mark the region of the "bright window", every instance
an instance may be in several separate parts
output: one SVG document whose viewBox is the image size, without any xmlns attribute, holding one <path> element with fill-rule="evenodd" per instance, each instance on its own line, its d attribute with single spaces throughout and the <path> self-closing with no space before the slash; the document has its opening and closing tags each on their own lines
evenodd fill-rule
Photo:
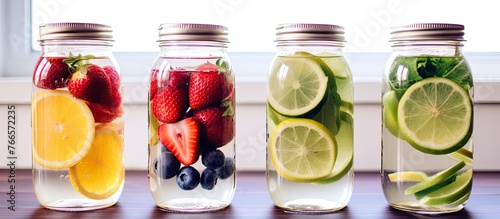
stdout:
<svg viewBox="0 0 500 219">
<path fill-rule="evenodd" d="M 280 23 L 289 22 L 327 23 L 343 25 L 346 29 L 347 43 L 346 52 L 387 52 L 391 49 L 387 42 L 391 26 L 419 22 L 438 22 L 459 23 L 465 25 L 467 42 L 464 51 L 483 52 L 500 51 L 500 43 L 495 43 L 500 31 L 478 17 L 488 16 L 488 20 L 500 20 L 500 15 L 492 1 L 484 0 L 469 1 L 453 0 L 421 0 L 417 1 L 403 0 L 350 0 L 342 1 L 320 0 L 297 1 L 283 0 L 188 0 L 176 1 L 154 0 L 130 1 L 114 1 L 91 0 L 81 1 L 59 0 L 32 0 L 31 10 L 33 36 L 32 43 L 34 48 L 38 50 L 38 24 L 45 22 L 57 22 L 68 21 L 104 23 L 112 26 L 115 33 L 115 51 L 134 52 L 154 52 L 158 50 L 156 40 L 158 35 L 157 30 L 160 23 L 181 22 L 208 23 L 222 24 L 229 27 L 231 44 L 228 51 L 239 52 L 273 52 L 275 48 L 273 43 L 275 26 Z"/>
</svg>

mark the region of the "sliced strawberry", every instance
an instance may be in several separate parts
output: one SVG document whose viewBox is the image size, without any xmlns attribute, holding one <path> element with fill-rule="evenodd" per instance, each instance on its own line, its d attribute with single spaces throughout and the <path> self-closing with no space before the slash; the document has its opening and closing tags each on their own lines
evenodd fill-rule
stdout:
<svg viewBox="0 0 500 219">
<path fill-rule="evenodd" d="M 69 65 L 63 62 L 64 58 L 40 57 L 36 66 L 35 72 L 33 75 L 33 84 L 39 88 L 46 89 L 54 89 L 66 87 L 68 85 L 68 81 L 70 77 Z"/>
<path fill-rule="evenodd" d="M 222 82 L 217 66 L 209 63 L 206 63 L 201 65 L 191 74 L 189 82 L 189 106 L 193 109 L 199 109 L 207 107 L 214 104 L 219 104 L 222 100 Z"/>
<path fill-rule="evenodd" d="M 168 149 L 172 152 L 177 159 L 183 164 L 187 166 L 194 164 L 198 160 L 199 156 L 198 148 L 199 132 L 199 128 L 197 122 L 192 118 L 187 118 L 176 123 L 169 123 L 161 124 L 158 128 L 158 134 L 160 142 Z"/>
<path fill-rule="evenodd" d="M 179 121 L 185 114 L 188 108 L 188 102 L 187 98 L 188 94 L 187 88 L 166 87 L 157 93 L 152 101 L 152 112 L 155 117 L 160 121 L 164 123 L 173 123 Z"/>
<path fill-rule="evenodd" d="M 201 131 L 201 135 L 200 150 L 204 151 L 207 150 L 220 147 L 225 145 L 231 141 L 234 137 L 234 129 L 235 125 L 234 116 L 230 115 L 223 115 L 227 111 L 227 107 L 214 106 L 198 110 L 194 110 L 192 118 L 196 120 L 200 126 Z"/>
</svg>

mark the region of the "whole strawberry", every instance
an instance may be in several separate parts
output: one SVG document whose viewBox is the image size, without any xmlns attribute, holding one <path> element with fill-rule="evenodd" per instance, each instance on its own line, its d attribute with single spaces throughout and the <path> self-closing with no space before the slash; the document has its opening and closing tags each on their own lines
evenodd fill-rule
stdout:
<svg viewBox="0 0 500 219">
<path fill-rule="evenodd" d="M 226 113 L 230 111 L 225 107 L 217 106 L 213 106 L 199 110 L 194 110 L 192 118 L 196 120 L 200 126 L 201 135 L 200 148 L 203 151 L 223 146 L 230 142 L 234 137 L 234 132 L 235 122 L 233 114 L 229 115 Z"/>
<path fill-rule="evenodd" d="M 203 64 L 196 68 L 194 72 L 190 75 L 189 86 L 189 106 L 195 110 L 204 108 L 215 104 L 219 105 L 222 100 L 222 95 L 223 77 L 221 75 L 217 66 L 207 62 Z"/>
<path fill-rule="evenodd" d="M 114 102 L 113 91 L 113 86 L 109 78 L 103 68 L 93 64 L 89 64 L 84 66 L 78 67 L 76 71 L 72 75 L 69 81 L 68 85 L 68 89 L 71 94 L 76 97 L 80 99 L 85 100 L 89 102 L 99 104 L 110 105 Z"/>
<path fill-rule="evenodd" d="M 121 88 L 121 83 L 120 76 L 116 69 L 112 66 L 104 66 L 103 69 L 106 73 L 110 81 L 112 86 L 109 90 L 109 92 L 111 96 L 111 101 L 109 105 L 115 108 L 119 107 L 120 106 L 122 101 Z"/>
<path fill-rule="evenodd" d="M 69 66 L 63 62 L 64 58 L 54 57 L 42 57 L 38 60 L 37 67 L 33 76 L 33 83 L 36 87 L 44 89 L 52 89 L 63 88 L 67 86 L 70 75 Z"/>
<path fill-rule="evenodd" d="M 123 108 L 121 105 L 115 106 L 108 106 L 100 104 L 90 103 L 92 102 L 87 102 L 87 105 L 91 111 L 93 115 L 94 119 L 96 123 L 108 123 L 114 120 L 120 116 L 121 116 L 123 112 Z"/>
<path fill-rule="evenodd" d="M 151 109 L 154 116 L 160 121 L 164 123 L 174 123 L 178 121 L 185 115 L 188 108 L 188 102 L 187 100 L 188 92 L 186 88 L 179 88 L 168 86 L 166 88 L 159 90 L 153 99 Z"/>
</svg>

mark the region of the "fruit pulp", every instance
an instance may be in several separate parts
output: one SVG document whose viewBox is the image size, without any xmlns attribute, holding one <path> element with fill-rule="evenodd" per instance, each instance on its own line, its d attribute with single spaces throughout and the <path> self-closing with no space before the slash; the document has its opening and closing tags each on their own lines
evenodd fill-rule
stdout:
<svg viewBox="0 0 500 219">
<path fill-rule="evenodd" d="M 177 212 L 207 212 L 220 210 L 229 206 L 235 194 L 236 176 L 234 165 L 235 153 L 234 126 L 234 112 L 225 111 L 230 107 L 234 107 L 234 80 L 230 67 L 223 57 L 169 58 L 160 56 L 153 66 L 150 77 L 149 126 L 149 161 L 148 170 L 149 188 L 157 206 L 166 211 Z M 162 165 L 167 165 L 166 162 L 159 161 L 155 164 L 162 154 L 173 152 L 161 141 L 168 143 L 175 142 L 174 136 L 161 133 L 162 128 L 157 128 L 166 125 L 179 124 L 192 118 L 196 120 L 199 129 L 195 132 L 188 131 L 189 135 L 196 132 L 198 136 L 190 136 L 191 141 L 197 144 L 197 150 L 194 158 L 186 159 L 172 156 L 180 162 L 180 167 L 191 166 L 201 175 L 204 170 L 208 168 L 202 162 L 202 155 L 204 151 L 219 150 L 223 152 L 224 157 L 234 163 L 224 163 L 232 166 L 232 172 L 227 176 L 223 177 L 217 176 L 216 184 L 208 189 L 202 187 L 201 178 L 194 189 L 181 188 L 177 181 L 180 176 L 178 166 L 174 165 L 165 168 L 175 168 L 175 170 L 167 170 L 177 172 L 174 176 L 169 175 L 165 180 L 158 172 Z M 175 87 L 175 89 L 185 89 L 187 95 L 180 95 L 176 98 L 171 98 L 173 105 L 179 106 L 178 102 L 188 103 L 185 108 L 180 109 L 170 105 L 163 105 L 155 103 L 164 90 L 173 89 L 168 87 Z M 209 84 L 213 77 L 198 77 L 200 72 L 216 75 L 221 82 L 218 87 L 222 91 L 214 91 L 211 87 L 205 88 L 198 84 Z M 159 121 L 164 117 L 168 117 L 172 114 L 178 114 L 175 110 L 182 110 L 180 118 L 168 121 Z M 203 98 L 196 98 L 196 109 L 193 109 L 195 98 L 190 95 L 196 92 L 204 93 Z M 211 115 L 218 121 L 225 121 L 215 126 L 213 121 L 206 121 Z M 189 147 L 178 140 L 174 147 Z M 208 137 L 206 133 L 215 133 Z M 223 168 L 217 168 L 217 173 Z M 198 81 L 194 82 L 194 76 Z M 209 95 L 218 96 L 213 98 Z M 159 110 L 160 107 L 166 110 Z"/>
<path fill-rule="evenodd" d="M 472 169 L 473 140 L 472 135 L 472 125 L 465 127 L 470 132 L 464 137 L 457 137 L 454 141 L 464 145 L 455 151 L 444 153 L 427 146 L 417 145 L 411 145 L 403 132 L 409 130 L 401 130 L 402 118 L 398 118 L 399 110 L 404 109 L 398 103 L 414 84 L 419 87 L 418 83 L 436 77 L 444 78 L 436 80 L 448 80 L 447 84 L 454 84 L 455 88 L 462 89 L 466 92 L 466 99 L 464 104 L 472 104 L 472 96 L 473 92 L 471 71 L 463 57 L 419 57 L 396 57 L 386 76 L 382 89 L 383 100 L 382 113 L 382 186 L 386 199 L 393 208 L 414 213 L 429 214 L 438 214 L 455 212 L 461 210 L 467 202 L 470 192 L 470 187 L 464 187 L 468 191 L 459 192 L 455 189 L 444 188 L 455 181 L 455 178 L 448 178 L 437 182 L 431 189 L 415 194 L 405 195 L 405 190 L 420 183 L 416 181 L 391 181 L 387 175 L 394 173 L 411 172 L 418 172 L 431 177 L 463 161 L 467 164 L 456 173 L 453 177 L 459 176 Z M 445 92 L 438 92 L 425 100 L 410 100 L 413 104 L 425 106 L 430 102 L 436 102 L 440 104 L 458 98 L 451 98 L 441 101 L 434 101 L 448 94 Z M 449 197 L 444 197 L 439 204 L 425 204 L 424 200 L 429 198 L 425 195 L 433 191 L 440 193 L 440 191 L 450 191 Z M 452 104 L 455 110 L 443 111 L 450 119 L 456 114 L 462 115 L 464 111 L 457 112 L 457 104 Z M 427 134 L 433 132 L 427 129 L 426 132 L 420 132 L 413 136 L 421 137 L 422 133 Z M 400 76 L 404 72 L 408 78 L 412 80 L 404 80 Z M 439 141 L 443 133 L 433 136 Z M 449 122 L 450 120 L 445 118 L 441 121 Z M 428 94 L 435 92 L 427 90 Z M 436 113 L 437 119 L 441 113 Z M 444 130 L 435 130 L 439 133 Z M 457 196 L 451 193 L 462 194 Z M 456 122 L 451 124 L 464 124 Z M 433 146 L 433 142 L 428 145 Z"/>
<path fill-rule="evenodd" d="M 91 116 L 87 119 L 91 120 L 93 132 L 98 133 L 106 132 L 106 135 L 113 131 L 113 136 L 117 138 L 112 147 L 118 147 L 113 149 L 115 156 L 109 156 L 116 160 L 114 169 L 123 173 L 117 175 L 116 179 L 109 179 L 98 178 L 89 170 L 90 174 L 82 178 L 96 181 L 98 185 L 105 185 L 104 181 L 110 180 L 114 182 L 106 185 L 111 187 L 113 192 L 109 194 L 99 194 L 91 198 L 83 194 L 72 184 L 69 169 L 84 160 L 85 156 L 81 157 L 76 163 L 68 167 L 63 167 L 40 165 L 37 160 L 33 160 L 33 183 L 36 196 L 42 206 L 51 209 L 65 211 L 84 211 L 103 208 L 113 205 L 117 202 L 121 195 L 123 189 L 124 179 L 123 148 L 123 134 L 122 101 L 121 97 L 113 96 L 120 99 L 116 100 L 117 106 L 110 107 L 106 116 L 111 121 L 104 123 L 99 123 L 95 122 L 95 118 L 100 111 L 91 110 L 89 106 L 93 103 L 73 97 L 70 93 L 66 84 L 55 89 L 41 88 L 37 86 L 39 81 L 34 81 L 32 106 L 34 106 L 39 96 L 50 94 L 50 95 L 69 96 L 73 101 L 81 103 L 82 107 L 87 109 Z M 55 151 L 54 146 L 48 144 L 55 143 L 47 140 L 51 133 L 56 133 L 62 130 L 74 133 L 81 133 L 84 127 L 59 125 L 55 126 L 53 130 L 41 130 L 39 127 L 48 125 L 47 115 L 52 111 L 59 110 L 58 112 L 66 113 L 67 118 L 77 117 L 75 110 L 68 112 L 61 110 L 69 107 L 67 102 L 40 102 L 39 107 L 33 109 L 33 115 L 32 119 L 34 140 L 33 145 L 38 148 L 38 152 L 32 152 L 42 154 L 61 153 L 68 150 Z M 41 57 L 36 68 L 34 75 L 38 80 L 45 80 L 45 83 L 53 83 L 48 79 L 55 79 L 59 82 L 64 81 L 68 82 L 71 78 L 51 78 L 50 65 L 46 61 L 52 57 Z M 107 57 L 92 57 L 85 62 L 96 65 L 100 67 L 113 67 L 117 65 L 114 60 Z M 116 90 L 115 94 L 119 93 L 121 95 L 121 85 L 113 88 Z M 109 79 L 117 84 L 121 84 L 118 74 L 118 78 Z M 89 151 L 94 147 L 100 147 L 101 145 L 91 144 Z M 63 59 L 70 58 L 69 57 L 56 57 Z M 87 189 L 84 186 L 79 189 Z M 67 119 L 64 121 L 71 121 L 71 119 Z M 90 143 L 94 143 L 92 138 Z M 64 138 L 60 142 L 64 142 Z"/>
<path fill-rule="evenodd" d="M 341 158 L 337 157 L 332 172 L 337 172 L 333 176 L 329 175 L 314 182 L 299 182 L 302 180 L 288 180 L 281 176 L 279 171 L 273 163 L 268 151 L 267 156 L 267 185 L 270 196 L 276 206 L 285 210 L 303 213 L 323 213 L 336 211 L 345 207 L 350 199 L 353 188 L 353 179 L 354 175 L 352 167 L 353 149 L 353 104 L 353 90 L 351 73 L 347 62 L 344 57 L 326 54 L 316 56 L 303 52 L 285 57 L 302 63 L 301 59 L 311 59 L 322 68 L 328 82 L 328 87 L 323 101 L 310 112 L 292 118 L 312 119 L 327 128 L 337 143 L 337 156 L 347 156 Z M 268 139 L 280 123 L 292 117 L 279 113 L 268 104 L 267 115 L 267 133 Z M 287 66 L 274 66 L 270 69 L 276 69 L 285 77 Z M 329 66 L 330 63 L 335 63 L 335 66 Z M 286 149 L 286 144 L 280 146 Z"/>
</svg>

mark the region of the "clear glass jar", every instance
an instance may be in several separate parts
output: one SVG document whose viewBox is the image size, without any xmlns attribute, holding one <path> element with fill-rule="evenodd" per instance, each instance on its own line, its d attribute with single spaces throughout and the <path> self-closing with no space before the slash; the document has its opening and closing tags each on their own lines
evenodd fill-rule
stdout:
<svg viewBox="0 0 500 219">
<path fill-rule="evenodd" d="M 32 102 L 32 135 L 33 177 L 34 191 L 41 205 L 47 208 L 65 211 L 81 211 L 109 207 L 117 202 L 122 192 L 124 179 L 123 147 L 122 88 L 118 65 L 111 51 L 112 45 L 112 30 L 110 26 L 88 23 L 49 23 L 40 25 L 40 42 L 42 49 L 42 54 L 36 65 L 33 77 Z"/>
<path fill-rule="evenodd" d="M 469 197 L 472 185 L 473 125 L 473 78 L 467 61 L 462 53 L 464 28 L 461 24 L 419 23 L 393 28 L 391 35 L 393 52 L 388 62 L 383 76 L 382 97 L 382 167 L 381 171 L 383 191 L 388 202 L 394 208 L 405 211 L 424 214 L 439 214 L 459 211 L 463 208 Z"/>
<path fill-rule="evenodd" d="M 159 40 L 160 52 L 153 66 L 150 74 L 149 105 L 149 187 L 157 206 L 166 211 L 183 212 L 202 212 L 219 210 L 229 206 L 234 196 L 236 183 L 235 164 L 235 92 L 234 78 L 226 49 L 228 44 L 226 27 L 218 25 L 180 23 L 182 24 L 161 24 L 159 28 Z"/>
<path fill-rule="evenodd" d="M 271 198 L 276 206 L 285 210 L 304 213 L 324 213 L 338 211 L 346 206 L 351 196 L 353 188 L 353 88 L 352 75 L 349 65 L 342 52 L 344 45 L 344 27 L 324 24 L 283 24 L 277 26 L 277 53 L 271 65 L 267 86 L 267 166 L 266 170 L 268 190 Z"/>
</svg>

